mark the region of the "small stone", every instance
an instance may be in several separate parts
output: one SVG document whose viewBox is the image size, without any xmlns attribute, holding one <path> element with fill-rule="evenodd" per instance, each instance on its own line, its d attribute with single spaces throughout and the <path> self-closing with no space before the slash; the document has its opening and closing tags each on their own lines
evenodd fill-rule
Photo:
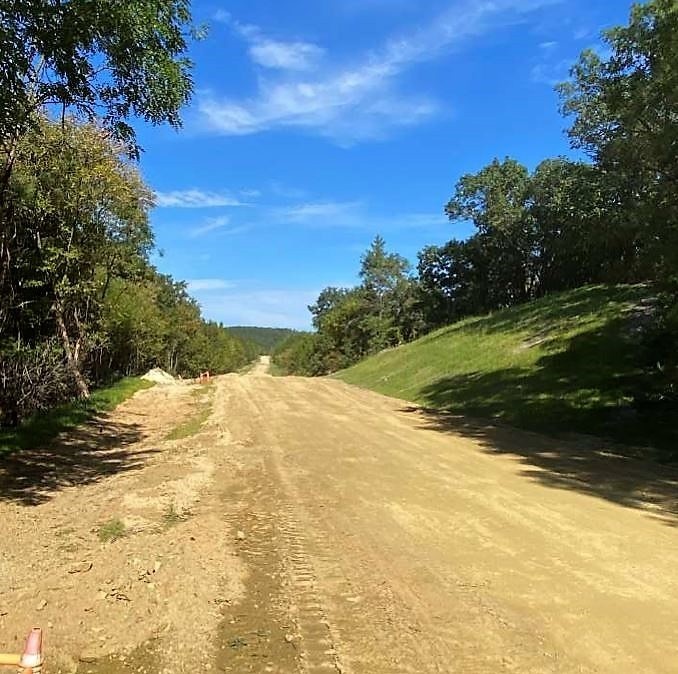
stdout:
<svg viewBox="0 0 678 674">
<path fill-rule="evenodd" d="M 291 643 L 294 641 L 294 637 L 290 634 L 286 634 L 285 633 L 284 638 L 287 643 Z"/>
<path fill-rule="evenodd" d="M 236 539 L 240 541 L 247 539 L 246 538 L 246 536 L 244 532 L 240 530 L 239 530 L 236 535 Z"/>
<path fill-rule="evenodd" d="M 40 601 L 36 608 L 36 610 L 41 611 L 45 609 L 48 603 L 45 599 L 44 599 Z"/>
</svg>

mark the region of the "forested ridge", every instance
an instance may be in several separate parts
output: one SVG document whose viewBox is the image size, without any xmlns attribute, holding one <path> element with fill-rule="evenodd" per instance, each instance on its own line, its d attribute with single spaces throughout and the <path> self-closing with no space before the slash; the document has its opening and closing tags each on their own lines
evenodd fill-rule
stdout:
<svg viewBox="0 0 678 674">
<path fill-rule="evenodd" d="M 88 398 L 91 388 L 158 366 L 178 375 L 193 376 L 199 371 L 228 372 L 251 361 L 257 350 L 214 322 L 205 321 L 184 283 L 158 272 L 148 260 L 154 244 L 149 218 L 155 195 L 140 177 L 135 161 L 140 154 L 131 119 L 180 127 L 179 110 L 192 93 L 191 65 L 186 56 L 187 42 L 201 32 L 193 24 L 186 0 L 156 0 L 69 2 L 1 0 L 0 5 L 0 60 L 4 66 L 0 94 L 0 424 L 13 426 L 37 410 L 44 410 L 75 397 Z"/>
<path fill-rule="evenodd" d="M 287 328 L 274 328 L 250 326 L 229 326 L 229 332 L 234 335 L 245 341 L 255 345 L 259 354 L 269 354 L 272 350 L 289 337 L 295 333 L 295 331 Z"/>
<path fill-rule="evenodd" d="M 274 362 L 285 371 L 306 375 L 324 375 L 344 368 L 387 348 L 397 346 L 462 319 L 527 303 L 550 294 L 593 285 L 645 284 L 641 318 L 628 328 L 639 333 L 633 351 L 633 381 L 625 383 L 636 408 L 675 409 L 677 396 L 678 324 L 678 5 L 672 0 L 655 0 L 632 6 L 628 24 L 604 32 L 605 53 L 585 50 L 571 69 L 569 80 L 558 86 L 563 114 L 570 124 L 568 135 L 576 158 L 546 158 L 532 171 L 513 158 L 495 159 L 479 171 L 460 177 L 444 210 L 451 223 L 472 222 L 475 232 L 465 240 L 452 238 L 447 244 L 421 249 L 415 271 L 402 256 L 388 251 L 384 239 L 378 236 L 360 261 L 360 284 L 354 288 L 326 288 L 310 308 L 315 332 L 293 336 L 274 353 Z"/>
</svg>

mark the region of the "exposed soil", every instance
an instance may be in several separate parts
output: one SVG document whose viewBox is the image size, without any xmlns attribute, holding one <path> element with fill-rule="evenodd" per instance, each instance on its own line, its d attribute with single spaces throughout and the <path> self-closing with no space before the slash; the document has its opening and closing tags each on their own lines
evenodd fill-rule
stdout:
<svg viewBox="0 0 678 674">
<path fill-rule="evenodd" d="M 264 361 L 247 375 L 216 378 L 212 415 L 197 435 L 175 442 L 164 438 L 198 406 L 191 384 L 145 390 L 107 417 L 39 453 L 19 456 L 0 465 L 0 518 L 3 534 L 0 567 L 0 650 L 16 650 L 33 623 L 45 627 L 48 672 L 114 674 L 125 672 L 334 672 L 374 674 L 437 672 L 678 672 L 678 521 L 676 473 L 596 453 L 595 464 L 576 458 L 599 449 L 506 430 L 481 434 L 337 381 L 269 377 Z M 124 522 L 126 535 L 114 541 L 100 542 L 99 531 L 114 519 Z"/>
</svg>

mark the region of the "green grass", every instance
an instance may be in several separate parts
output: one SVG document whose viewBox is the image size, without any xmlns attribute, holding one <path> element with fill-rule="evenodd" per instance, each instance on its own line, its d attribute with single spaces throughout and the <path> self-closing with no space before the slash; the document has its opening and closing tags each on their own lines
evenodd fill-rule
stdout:
<svg viewBox="0 0 678 674">
<path fill-rule="evenodd" d="M 659 418 L 656 413 L 633 408 L 633 393 L 643 388 L 645 375 L 639 361 L 639 327 L 642 323 L 641 302 L 651 300 L 649 288 L 640 286 L 592 286 L 549 296 L 531 303 L 481 317 L 467 319 L 432 333 L 417 341 L 379 354 L 335 375 L 342 380 L 431 408 L 446 410 L 465 415 L 498 420 L 517 427 L 546 432 L 575 432 L 604 436 L 632 444 L 652 445 L 674 453 L 678 435 L 665 410 Z"/>
<path fill-rule="evenodd" d="M 104 543 L 109 542 L 113 542 L 127 535 L 127 529 L 123 521 L 118 518 L 113 518 L 100 526 L 98 533 L 99 540 Z"/>
<path fill-rule="evenodd" d="M 200 432 L 202 427 L 210 416 L 214 391 L 213 384 L 207 384 L 195 389 L 192 394 L 197 406 L 197 412 L 187 420 L 178 425 L 166 436 L 165 440 L 181 440 L 195 435 Z"/>
<path fill-rule="evenodd" d="M 135 393 L 143 389 L 150 388 L 153 384 L 138 378 L 124 378 L 110 386 L 93 391 L 89 399 L 85 401 L 75 401 L 57 407 L 47 412 L 37 414 L 26 420 L 17 429 L 0 429 L 0 455 L 19 450 L 33 449 L 52 441 L 59 433 L 73 429 L 87 422 L 99 414 L 112 410 Z"/>
</svg>

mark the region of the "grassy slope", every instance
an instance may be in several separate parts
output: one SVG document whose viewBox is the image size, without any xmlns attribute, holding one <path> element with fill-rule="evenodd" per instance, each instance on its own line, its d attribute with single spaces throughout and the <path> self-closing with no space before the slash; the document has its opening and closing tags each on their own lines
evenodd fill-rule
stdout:
<svg viewBox="0 0 678 674">
<path fill-rule="evenodd" d="M 568 431 L 601 435 L 632 443 L 650 444 L 670 450 L 677 440 L 673 424 L 638 414 L 631 407 L 631 393 L 643 377 L 638 364 L 634 326 L 639 323 L 634 308 L 649 292 L 643 286 L 594 286 L 550 296 L 528 304 L 482 317 L 468 319 L 442 329 L 410 344 L 378 354 L 336 375 L 345 381 L 426 406 L 484 418 L 494 418 L 518 427 L 547 432 Z"/>
<path fill-rule="evenodd" d="M 140 390 L 151 387 L 152 384 L 139 378 L 125 378 L 110 386 L 93 391 L 89 401 L 75 401 L 58 407 L 42 414 L 38 414 L 25 421 L 16 429 L 0 429 L 0 455 L 22 449 L 33 449 L 51 440 L 62 432 L 77 427 L 99 414 L 111 410 Z"/>
</svg>

